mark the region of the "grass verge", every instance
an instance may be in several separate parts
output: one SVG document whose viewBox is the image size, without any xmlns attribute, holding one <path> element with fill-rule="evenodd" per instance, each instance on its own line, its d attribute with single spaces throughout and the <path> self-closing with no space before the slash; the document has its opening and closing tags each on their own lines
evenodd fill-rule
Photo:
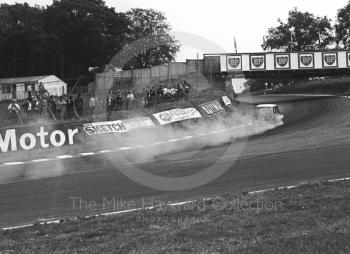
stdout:
<svg viewBox="0 0 350 254">
<path fill-rule="evenodd" d="M 284 189 L 254 194 L 240 193 L 224 194 L 207 201 L 196 201 L 177 207 L 162 207 L 155 209 L 108 217 L 100 217 L 65 221 L 58 224 L 42 225 L 37 224 L 32 227 L 0 232 L 0 253 L 49 253 L 54 252 L 61 253 L 65 252 L 76 253 L 350 253 L 350 217 L 350 181 L 344 181 L 335 183 L 321 183 L 308 184 L 292 189 Z"/>
</svg>

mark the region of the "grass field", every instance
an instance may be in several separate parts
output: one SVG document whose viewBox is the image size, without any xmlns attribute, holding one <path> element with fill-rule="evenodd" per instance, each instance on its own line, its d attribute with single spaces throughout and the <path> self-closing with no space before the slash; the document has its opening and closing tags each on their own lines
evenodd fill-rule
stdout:
<svg viewBox="0 0 350 254">
<path fill-rule="evenodd" d="M 308 184 L 292 189 L 284 189 L 255 194 L 239 193 L 231 193 L 223 194 L 206 201 L 194 201 L 181 206 L 165 207 L 160 207 L 156 209 L 106 217 L 85 218 L 63 221 L 58 224 L 36 225 L 32 227 L 0 232 L 0 253 L 62 253 L 66 252 L 75 253 L 350 253 L 350 181 L 333 183 L 320 183 Z"/>
</svg>

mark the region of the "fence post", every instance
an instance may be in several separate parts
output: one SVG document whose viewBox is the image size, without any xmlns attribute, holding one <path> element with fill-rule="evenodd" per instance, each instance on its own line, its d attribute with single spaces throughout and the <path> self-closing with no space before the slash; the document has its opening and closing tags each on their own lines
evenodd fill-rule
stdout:
<svg viewBox="0 0 350 254">
<path fill-rule="evenodd" d="M 168 80 L 170 83 L 170 64 L 172 63 L 168 63 Z"/>
</svg>

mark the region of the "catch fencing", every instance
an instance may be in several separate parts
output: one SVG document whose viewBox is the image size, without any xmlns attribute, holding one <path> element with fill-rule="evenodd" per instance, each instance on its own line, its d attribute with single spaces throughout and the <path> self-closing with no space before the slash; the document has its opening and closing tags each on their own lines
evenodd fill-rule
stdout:
<svg viewBox="0 0 350 254">
<path fill-rule="evenodd" d="M 136 93 L 142 93 L 144 90 L 162 82 L 169 82 L 173 80 L 188 80 L 191 84 L 198 85 L 201 81 L 201 76 L 203 76 L 204 63 L 203 60 L 187 60 L 185 63 L 181 62 L 176 62 L 168 63 L 167 65 L 155 66 L 149 68 L 119 71 L 110 71 L 96 74 L 96 88 L 95 93 L 98 98 L 103 98 L 107 96 L 109 90 L 113 89 L 123 91 L 132 90 Z"/>
</svg>

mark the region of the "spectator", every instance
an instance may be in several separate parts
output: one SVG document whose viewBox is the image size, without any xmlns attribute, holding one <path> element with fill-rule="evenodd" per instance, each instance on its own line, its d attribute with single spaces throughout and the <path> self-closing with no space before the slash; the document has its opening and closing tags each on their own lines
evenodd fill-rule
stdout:
<svg viewBox="0 0 350 254">
<path fill-rule="evenodd" d="M 51 95 L 48 100 L 48 105 L 47 107 L 49 118 L 52 118 L 56 120 L 55 114 L 57 113 L 56 110 L 56 104 L 53 96 Z"/>
<path fill-rule="evenodd" d="M 83 116 L 84 105 L 84 101 L 81 97 L 81 95 L 80 92 L 77 96 L 77 97 L 74 102 L 75 110 L 77 114 L 78 118 L 84 117 Z"/>
<path fill-rule="evenodd" d="M 17 122 L 15 121 L 22 122 L 19 114 L 21 108 L 20 108 L 19 104 L 15 103 L 18 101 L 15 99 L 13 99 L 11 104 L 8 107 L 9 114 L 9 118 L 13 123 Z"/>
<path fill-rule="evenodd" d="M 162 99 L 163 91 L 163 90 L 162 86 L 159 86 L 156 92 L 157 94 L 157 103 L 160 103 Z"/>
<path fill-rule="evenodd" d="M 149 105 L 150 93 L 150 89 L 148 88 L 146 88 L 144 98 L 143 96 L 144 102 L 144 108 L 147 108 Z"/>
<path fill-rule="evenodd" d="M 42 96 L 43 96 L 45 92 L 45 88 L 42 82 L 40 82 L 38 87 L 39 95 Z"/>
<path fill-rule="evenodd" d="M 26 102 L 23 105 L 22 103 L 22 107 L 24 110 L 25 114 L 25 118 L 26 122 L 27 122 L 32 118 L 33 106 L 32 98 L 28 98 Z"/>
<path fill-rule="evenodd" d="M 190 87 L 188 82 L 186 81 L 184 81 L 184 86 L 183 86 L 185 94 L 188 96 L 189 94 Z"/>
<path fill-rule="evenodd" d="M 127 105 L 125 106 L 127 106 L 127 110 L 132 109 L 134 100 L 135 98 L 131 90 L 129 90 L 126 98 Z"/>
<path fill-rule="evenodd" d="M 117 94 L 117 99 L 116 97 L 118 109 L 119 111 L 122 107 L 123 103 L 123 97 L 120 91 L 118 91 Z"/>
<path fill-rule="evenodd" d="M 27 88 L 28 98 L 29 99 L 33 98 L 32 97 L 32 87 L 30 83 Z"/>
<path fill-rule="evenodd" d="M 70 96 L 69 97 L 66 104 L 67 112 L 67 118 L 69 119 L 73 119 L 74 117 L 74 107 L 73 98 L 74 97 Z"/>
<path fill-rule="evenodd" d="M 95 95 L 93 95 L 90 99 L 89 103 L 90 111 L 91 115 L 94 115 L 96 110 L 97 103 L 98 103 L 97 99 Z"/>
<path fill-rule="evenodd" d="M 56 103 L 56 118 L 62 119 L 61 118 L 63 110 L 63 97 L 61 96 Z"/>
<path fill-rule="evenodd" d="M 107 97 L 106 104 L 107 120 L 110 120 L 112 113 L 112 112 L 114 109 L 114 100 L 112 91 L 110 90 Z"/>
<path fill-rule="evenodd" d="M 62 111 L 60 117 L 61 120 L 65 120 L 66 119 L 67 107 L 67 102 L 61 95 L 60 100 L 61 105 L 62 103 Z"/>
<path fill-rule="evenodd" d="M 149 105 L 151 106 L 155 104 L 156 100 L 156 91 L 154 87 L 152 87 L 150 91 L 150 96 Z"/>
</svg>

